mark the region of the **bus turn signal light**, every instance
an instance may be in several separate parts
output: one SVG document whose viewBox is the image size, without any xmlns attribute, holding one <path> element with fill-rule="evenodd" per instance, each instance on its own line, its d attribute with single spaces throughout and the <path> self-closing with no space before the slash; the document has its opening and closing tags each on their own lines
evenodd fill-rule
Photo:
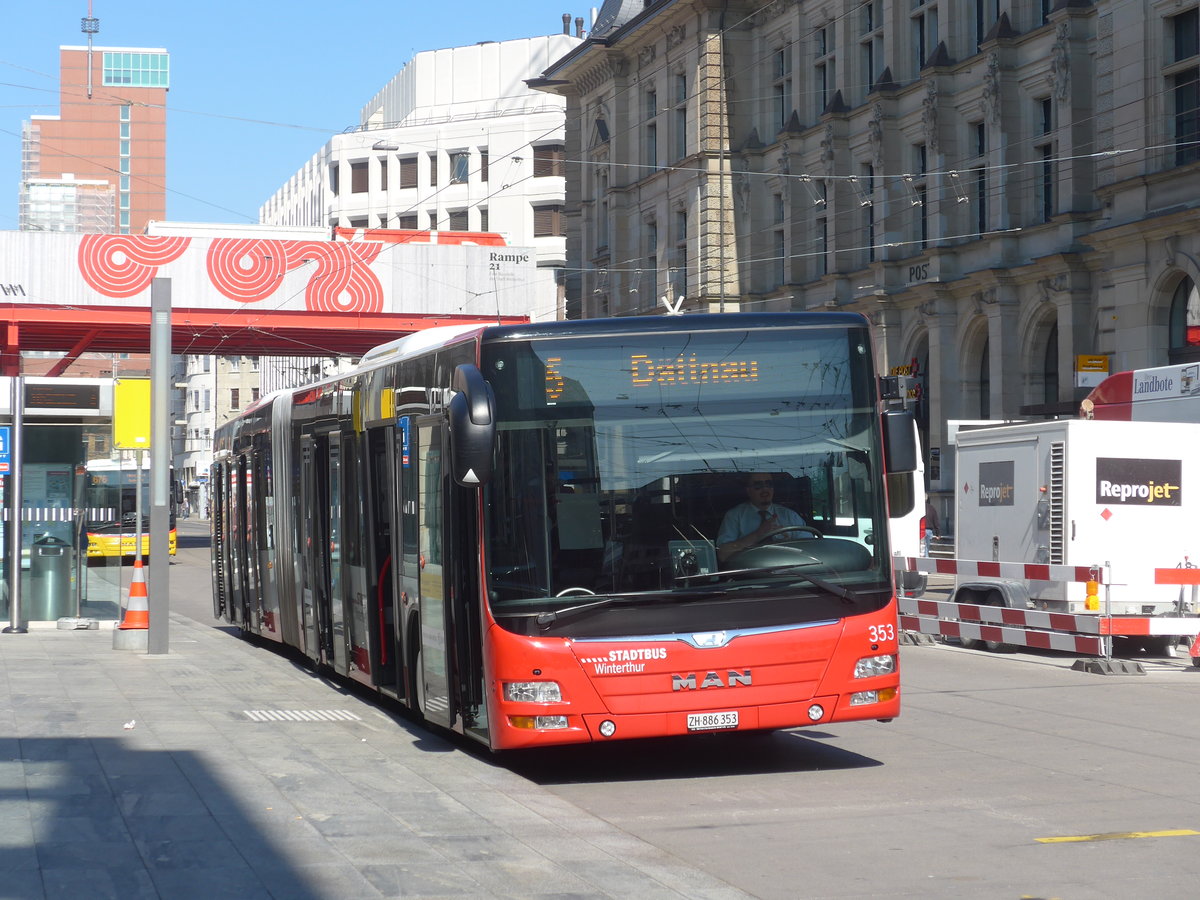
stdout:
<svg viewBox="0 0 1200 900">
<path fill-rule="evenodd" d="M 513 728 L 526 729 L 564 729 L 568 727 L 568 721 L 566 716 L 508 716 L 509 723 Z"/>
</svg>

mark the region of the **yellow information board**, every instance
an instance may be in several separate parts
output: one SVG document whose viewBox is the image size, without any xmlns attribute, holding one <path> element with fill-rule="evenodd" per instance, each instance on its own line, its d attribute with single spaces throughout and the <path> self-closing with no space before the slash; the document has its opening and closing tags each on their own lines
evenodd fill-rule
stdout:
<svg viewBox="0 0 1200 900">
<path fill-rule="evenodd" d="M 150 379 L 143 378 L 139 379 L 127 378 L 114 380 L 113 413 L 113 445 L 115 449 L 150 449 L 151 419 L 151 408 Z"/>
<path fill-rule="evenodd" d="M 1109 370 L 1109 357 L 1102 355 L 1075 355 L 1075 383 L 1076 387 L 1094 388 L 1100 384 L 1107 375 Z"/>
</svg>

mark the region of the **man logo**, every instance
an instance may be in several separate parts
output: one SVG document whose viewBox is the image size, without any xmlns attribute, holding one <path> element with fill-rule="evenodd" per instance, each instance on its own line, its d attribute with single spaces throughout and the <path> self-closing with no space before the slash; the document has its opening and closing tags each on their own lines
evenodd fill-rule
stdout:
<svg viewBox="0 0 1200 900">
<path fill-rule="evenodd" d="M 731 687 L 741 685 L 748 686 L 752 684 L 751 670 L 747 669 L 740 672 L 730 669 L 724 678 L 719 672 L 708 672 L 697 685 L 697 673 L 690 673 L 686 675 L 672 674 L 672 691 L 694 690 L 718 687 Z"/>
</svg>

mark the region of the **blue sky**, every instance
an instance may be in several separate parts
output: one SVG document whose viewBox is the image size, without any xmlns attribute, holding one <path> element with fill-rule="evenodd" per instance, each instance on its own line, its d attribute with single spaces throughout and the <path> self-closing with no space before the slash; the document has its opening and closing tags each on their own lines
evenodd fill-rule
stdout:
<svg viewBox="0 0 1200 900">
<path fill-rule="evenodd" d="M 541 0 L 503 3 L 462 0 L 447 5 L 409 0 L 353 0 L 341 3 L 271 0 L 195 0 L 93 0 L 92 13 L 101 23 L 95 46 L 162 47 L 171 53 L 171 86 L 168 98 L 168 177 L 167 216 L 169 220 L 240 223 L 257 221 L 258 207 L 335 133 L 357 124 L 358 110 L 418 51 L 562 32 L 562 13 L 588 18 L 590 9 Z M 88 0 L 43 0 L 0 5 L 0 230 L 16 229 L 22 122 L 31 115 L 58 113 L 58 46 L 87 44 L 79 23 L 88 12 Z"/>
</svg>

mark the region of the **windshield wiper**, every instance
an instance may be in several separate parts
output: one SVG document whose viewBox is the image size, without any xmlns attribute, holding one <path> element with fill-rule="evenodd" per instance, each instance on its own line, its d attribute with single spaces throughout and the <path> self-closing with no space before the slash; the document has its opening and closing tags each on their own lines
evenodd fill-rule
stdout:
<svg viewBox="0 0 1200 900">
<path fill-rule="evenodd" d="M 859 595 L 850 589 L 828 581 L 813 574 L 797 570 L 816 565 L 821 565 L 821 562 L 806 562 L 774 566 L 727 570 L 699 575 L 678 576 L 679 581 L 688 581 L 701 578 L 720 578 L 751 574 L 772 574 L 793 573 L 817 587 L 827 591 L 847 601 L 855 601 L 859 599 Z"/>
<path fill-rule="evenodd" d="M 681 592 L 666 590 L 610 595 L 595 600 L 561 609 L 535 613 L 537 625 L 544 628 L 564 618 L 569 618 L 586 611 L 612 605 L 638 606 L 650 602 L 668 601 L 673 602 L 688 602 L 696 600 L 719 598 L 729 593 L 728 588 L 711 591 L 697 591 Z"/>
</svg>

